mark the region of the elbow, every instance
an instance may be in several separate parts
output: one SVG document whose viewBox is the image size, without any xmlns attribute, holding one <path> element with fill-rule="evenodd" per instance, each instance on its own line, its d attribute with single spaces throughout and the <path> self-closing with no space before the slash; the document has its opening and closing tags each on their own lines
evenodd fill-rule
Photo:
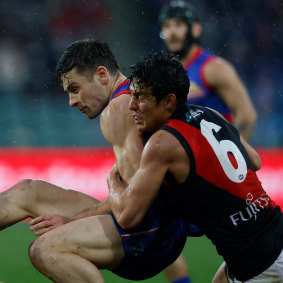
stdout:
<svg viewBox="0 0 283 283">
<path fill-rule="evenodd" d="M 137 217 L 133 217 L 133 214 L 123 213 L 116 218 L 116 220 L 117 222 L 122 229 L 127 230 L 131 229 L 138 225 L 141 221 Z"/>
<path fill-rule="evenodd" d="M 249 121 L 251 126 L 253 127 L 257 120 L 257 114 L 255 110 L 253 110 L 249 115 Z"/>
</svg>

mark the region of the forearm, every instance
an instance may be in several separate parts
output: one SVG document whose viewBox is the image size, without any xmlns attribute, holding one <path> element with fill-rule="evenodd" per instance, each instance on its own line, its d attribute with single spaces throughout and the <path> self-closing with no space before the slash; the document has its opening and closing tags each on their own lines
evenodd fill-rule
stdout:
<svg viewBox="0 0 283 283">
<path fill-rule="evenodd" d="M 95 206 L 80 213 L 76 215 L 72 218 L 73 221 L 76 220 L 87 217 L 92 216 L 101 215 L 111 213 L 110 203 L 109 202 L 109 198 L 106 198 L 106 199 Z"/>
<path fill-rule="evenodd" d="M 114 215 L 118 222 L 119 224 L 119 220 L 125 208 L 125 195 L 123 198 L 123 193 L 124 189 L 122 189 L 117 183 L 114 190 L 113 185 L 109 187 L 109 205 Z"/>
<path fill-rule="evenodd" d="M 234 119 L 234 125 L 238 130 L 241 136 L 247 141 L 248 141 L 251 135 L 255 122 L 256 119 L 255 116 L 251 115 L 251 117 L 247 118 L 246 118 L 241 115 L 236 115 Z"/>
</svg>

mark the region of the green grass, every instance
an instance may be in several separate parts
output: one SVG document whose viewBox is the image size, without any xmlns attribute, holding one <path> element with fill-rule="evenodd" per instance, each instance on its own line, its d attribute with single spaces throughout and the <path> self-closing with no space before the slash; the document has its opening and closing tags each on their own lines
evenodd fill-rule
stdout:
<svg viewBox="0 0 283 283">
<path fill-rule="evenodd" d="M 0 282 L 7 283 L 39 283 L 52 282 L 43 276 L 33 267 L 28 258 L 27 252 L 29 244 L 36 238 L 34 234 L 28 230 L 28 224 L 21 223 L 0 232 Z M 204 236 L 200 238 L 189 238 L 183 253 L 189 265 L 190 273 L 194 283 L 206 283 L 210 282 L 214 274 L 222 261 L 222 259 L 218 256 L 214 247 Z M 133 281 L 122 279 L 108 271 L 102 271 L 105 279 L 106 283 L 129 283 Z M 168 282 L 162 273 L 152 278 L 144 281 L 138 281 L 145 283 L 166 283 Z"/>
</svg>

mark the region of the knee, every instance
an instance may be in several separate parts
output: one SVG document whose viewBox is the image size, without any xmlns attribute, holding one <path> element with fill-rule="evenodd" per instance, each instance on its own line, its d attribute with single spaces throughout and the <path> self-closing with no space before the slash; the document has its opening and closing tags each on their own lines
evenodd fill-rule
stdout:
<svg viewBox="0 0 283 283">
<path fill-rule="evenodd" d="M 28 254 L 31 261 L 36 268 L 40 267 L 42 264 L 42 252 L 43 252 L 41 248 L 41 242 L 40 238 L 38 238 L 31 243 L 29 247 Z"/>
<path fill-rule="evenodd" d="M 32 242 L 29 247 L 28 254 L 31 261 L 34 266 L 40 271 L 46 270 L 48 265 L 48 261 L 52 260 L 52 254 L 51 249 L 49 249 L 47 245 L 44 244 L 44 237 L 40 237 Z"/>
<path fill-rule="evenodd" d="M 14 188 L 17 191 L 15 191 L 22 199 L 29 200 L 31 201 L 36 195 L 39 187 L 40 187 L 41 182 L 43 182 L 42 180 L 30 179 L 23 179 L 16 184 Z"/>
</svg>

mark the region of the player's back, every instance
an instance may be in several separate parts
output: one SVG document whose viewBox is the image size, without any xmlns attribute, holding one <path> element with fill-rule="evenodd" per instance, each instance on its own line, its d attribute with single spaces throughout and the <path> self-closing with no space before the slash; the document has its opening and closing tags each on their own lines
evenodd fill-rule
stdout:
<svg viewBox="0 0 283 283">
<path fill-rule="evenodd" d="M 203 107 L 191 105 L 185 106 L 171 117 L 167 124 L 161 128 L 172 133 L 180 142 L 186 151 L 190 162 L 190 172 L 186 181 L 182 184 L 176 185 L 175 189 L 183 202 L 184 213 L 188 216 L 189 220 L 196 224 L 216 246 L 218 253 L 222 255 L 233 273 L 244 280 L 257 274 L 267 268 L 280 254 L 283 244 L 283 217 L 279 207 L 274 204 L 262 187 L 258 179 L 252 162 L 247 151 L 241 142 L 239 134 L 235 128 L 212 110 Z"/>
</svg>

